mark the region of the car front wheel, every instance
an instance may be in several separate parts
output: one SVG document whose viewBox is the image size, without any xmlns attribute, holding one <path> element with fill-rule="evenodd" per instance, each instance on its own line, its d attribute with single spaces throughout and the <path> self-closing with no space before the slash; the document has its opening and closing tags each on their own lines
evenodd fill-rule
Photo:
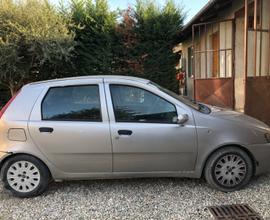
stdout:
<svg viewBox="0 0 270 220">
<path fill-rule="evenodd" d="M 39 160 L 34 157 L 27 155 L 19 155 L 11 158 L 5 163 L 2 169 L 2 179 L 4 183 L 5 188 L 11 191 L 13 195 L 24 198 L 37 196 L 43 193 L 47 188 L 50 179 L 50 175 L 48 170 L 46 166 Z"/>
<path fill-rule="evenodd" d="M 227 147 L 217 151 L 211 155 L 206 164 L 205 169 L 205 177 L 207 181 L 212 187 L 224 192 L 229 192 L 241 189 L 249 183 L 253 175 L 253 169 L 254 171 L 253 163 L 250 157 L 246 152 L 239 148 L 235 147 Z"/>
</svg>

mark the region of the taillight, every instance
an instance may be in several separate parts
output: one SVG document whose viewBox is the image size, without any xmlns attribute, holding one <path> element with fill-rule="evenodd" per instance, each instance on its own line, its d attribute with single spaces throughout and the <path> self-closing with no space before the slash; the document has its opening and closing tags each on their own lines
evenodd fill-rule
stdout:
<svg viewBox="0 0 270 220">
<path fill-rule="evenodd" d="M 20 91 L 18 91 L 6 104 L 1 110 L 0 113 L 0 120 L 1 118 L 10 105 L 14 100 L 16 98 Z"/>
</svg>

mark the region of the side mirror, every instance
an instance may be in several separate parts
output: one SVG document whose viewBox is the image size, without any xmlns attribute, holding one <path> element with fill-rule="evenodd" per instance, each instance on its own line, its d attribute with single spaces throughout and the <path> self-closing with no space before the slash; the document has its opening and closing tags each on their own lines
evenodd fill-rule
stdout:
<svg viewBox="0 0 270 220">
<path fill-rule="evenodd" d="M 177 124 L 178 124 L 182 125 L 188 121 L 189 117 L 187 114 L 180 114 L 182 115 L 178 115 L 177 120 Z"/>
</svg>

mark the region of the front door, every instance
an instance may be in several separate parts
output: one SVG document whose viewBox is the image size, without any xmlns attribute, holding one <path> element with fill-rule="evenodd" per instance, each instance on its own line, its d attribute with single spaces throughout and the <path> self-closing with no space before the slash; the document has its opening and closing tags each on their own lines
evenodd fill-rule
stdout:
<svg viewBox="0 0 270 220">
<path fill-rule="evenodd" d="M 155 92 L 131 83 L 127 84 L 106 83 L 106 94 L 108 98 L 108 106 L 110 115 L 113 150 L 113 172 L 153 172 L 190 171 L 194 170 L 195 161 L 197 152 L 196 147 L 196 139 L 195 128 L 191 113 L 187 110 L 182 109 L 174 103 L 167 100 L 161 92 Z M 175 122 L 178 114 L 189 114 L 190 119 L 184 127 L 179 125 Z"/>
<path fill-rule="evenodd" d="M 51 163 L 55 165 L 58 169 L 67 173 L 81 173 L 106 172 L 112 172 L 112 152 L 109 125 L 105 100 L 104 90 L 102 80 L 90 80 L 89 85 L 86 79 L 84 85 L 60 85 L 49 88 L 41 99 L 37 101 L 29 122 L 29 129 L 32 137 L 35 143 L 48 159 Z"/>
</svg>

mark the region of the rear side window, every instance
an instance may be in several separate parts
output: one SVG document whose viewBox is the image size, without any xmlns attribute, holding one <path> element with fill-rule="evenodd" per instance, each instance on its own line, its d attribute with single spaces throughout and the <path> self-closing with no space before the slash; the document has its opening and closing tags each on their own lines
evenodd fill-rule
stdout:
<svg viewBox="0 0 270 220">
<path fill-rule="evenodd" d="M 42 103 L 42 120 L 59 121 L 87 121 L 100 122 L 102 121 L 100 100 L 99 89 L 98 85 L 84 85 L 82 86 L 78 86 L 58 87 L 50 88 L 44 99 Z"/>
</svg>

